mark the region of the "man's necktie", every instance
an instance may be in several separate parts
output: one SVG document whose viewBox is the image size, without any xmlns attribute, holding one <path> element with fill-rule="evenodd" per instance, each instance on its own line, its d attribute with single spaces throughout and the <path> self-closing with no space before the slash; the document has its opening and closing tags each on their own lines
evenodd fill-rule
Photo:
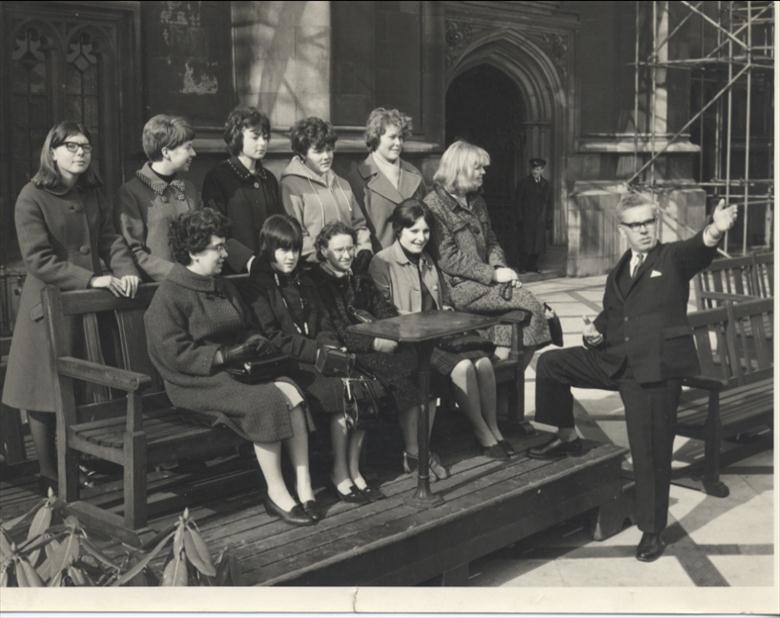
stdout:
<svg viewBox="0 0 780 618">
<path fill-rule="evenodd" d="M 637 253 L 634 257 L 633 266 L 631 272 L 631 279 L 635 279 L 640 268 L 645 258 L 645 255 L 641 253 Z"/>
</svg>

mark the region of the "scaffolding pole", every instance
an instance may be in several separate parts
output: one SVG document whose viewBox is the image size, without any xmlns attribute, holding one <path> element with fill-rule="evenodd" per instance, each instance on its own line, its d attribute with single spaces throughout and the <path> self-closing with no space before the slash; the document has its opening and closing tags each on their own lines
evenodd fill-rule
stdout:
<svg viewBox="0 0 780 618">
<path fill-rule="evenodd" d="M 699 162 L 699 184 L 714 201 L 723 196 L 728 203 L 741 192 L 742 253 L 747 253 L 749 244 L 750 207 L 766 207 L 765 220 L 771 220 L 775 188 L 772 170 L 774 144 L 772 131 L 767 141 L 759 140 L 761 149 L 767 148 L 768 178 L 751 178 L 752 130 L 752 108 L 756 87 L 767 97 L 773 94 L 767 87 L 771 80 L 774 58 L 774 2 L 717 2 L 717 15 L 715 19 L 705 12 L 707 3 L 682 0 L 676 4 L 688 10 L 672 24 L 670 4 L 667 0 L 654 0 L 652 4 L 635 2 L 636 43 L 634 57 L 634 110 L 635 124 L 634 147 L 634 172 L 628 182 L 632 187 L 642 186 L 654 191 L 661 185 L 668 188 L 656 166 L 658 161 L 688 128 L 698 121 L 701 154 Z M 666 69 L 695 71 L 691 81 L 698 84 L 698 111 L 657 150 L 659 78 L 661 88 L 667 88 Z M 743 178 L 732 178 L 732 147 L 734 143 L 734 90 L 738 87 L 745 105 L 744 151 Z M 699 18 L 700 43 L 697 57 L 669 58 L 670 43 L 695 16 Z M 643 128 L 639 121 L 642 83 L 646 84 L 644 100 L 650 109 L 645 108 L 643 126 L 650 145 L 640 166 L 639 134 Z M 641 52 L 641 11 L 650 22 L 646 46 L 649 51 L 646 60 Z M 717 103 L 714 111 L 715 133 L 710 143 L 705 115 Z M 705 29 L 714 28 L 715 40 L 710 50 L 705 49 Z M 711 143 L 715 153 L 710 167 L 705 166 L 704 148 Z M 765 225 L 762 243 L 773 245 L 771 227 Z M 769 126 L 770 121 L 764 113 L 760 121 Z M 714 95 L 708 87 L 713 84 L 718 89 Z M 727 251 L 730 239 L 727 233 L 724 245 Z"/>
</svg>

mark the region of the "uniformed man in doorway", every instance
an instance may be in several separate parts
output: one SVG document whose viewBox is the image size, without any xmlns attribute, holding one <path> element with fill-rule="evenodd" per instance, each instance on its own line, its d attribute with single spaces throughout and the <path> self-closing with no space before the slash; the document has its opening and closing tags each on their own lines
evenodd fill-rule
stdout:
<svg viewBox="0 0 780 618">
<path fill-rule="evenodd" d="M 547 231 L 552 229 L 553 206 L 551 185 L 542 175 L 547 162 L 543 159 L 536 157 L 530 159 L 530 174 L 520 180 L 515 190 L 515 209 L 517 225 L 517 236 L 519 244 L 519 272 L 529 271 L 538 272 L 538 259 L 545 249 Z"/>
</svg>

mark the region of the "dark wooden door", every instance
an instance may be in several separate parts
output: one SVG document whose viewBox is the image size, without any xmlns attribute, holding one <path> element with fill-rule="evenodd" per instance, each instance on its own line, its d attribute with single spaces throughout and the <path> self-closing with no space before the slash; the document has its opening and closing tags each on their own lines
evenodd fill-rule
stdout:
<svg viewBox="0 0 780 618">
<path fill-rule="evenodd" d="M 3 41 L 0 55 L 2 150 L 0 201 L 2 253 L 0 263 L 12 263 L 19 255 L 13 226 L 13 205 L 20 190 L 38 168 L 41 146 L 50 126 L 61 120 L 79 121 L 87 126 L 93 137 L 94 157 L 108 194 L 113 194 L 121 182 L 121 161 L 131 139 L 138 141 L 140 109 L 140 75 L 137 68 L 138 9 L 136 3 L 113 2 L 96 3 L 88 2 L 5 2 L 1 4 Z"/>
</svg>

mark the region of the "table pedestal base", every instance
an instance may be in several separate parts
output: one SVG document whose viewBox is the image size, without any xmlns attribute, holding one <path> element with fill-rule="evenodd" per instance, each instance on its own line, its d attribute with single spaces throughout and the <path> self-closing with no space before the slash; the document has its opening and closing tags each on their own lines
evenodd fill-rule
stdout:
<svg viewBox="0 0 780 618">
<path fill-rule="evenodd" d="M 438 494 L 429 492 L 428 494 L 422 493 L 417 489 L 416 489 L 406 497 L 405 502 L 410 505 L 420 508 L 426 508 L 443 504 L 445 500 Z"/>
</svg>

